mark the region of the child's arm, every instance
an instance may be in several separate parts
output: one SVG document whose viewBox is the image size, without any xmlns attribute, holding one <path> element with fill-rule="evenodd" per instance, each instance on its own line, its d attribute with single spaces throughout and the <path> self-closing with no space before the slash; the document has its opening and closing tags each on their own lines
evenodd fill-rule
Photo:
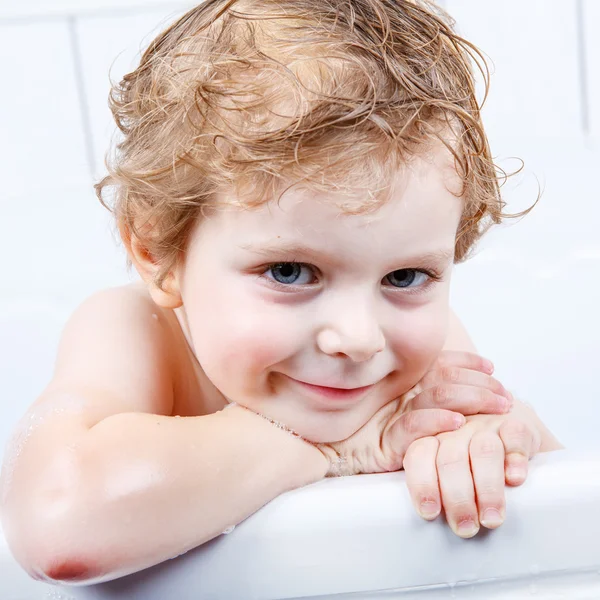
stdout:
<svg viewBox="0 0 600 600">
<path fill-rule="evenodd" d="M 2 519 L 6 538 L 17 560 L 35 578 L 65 581 L 89 581 L 115 578 L 174 557 L 220 534 L 229 526 L 237 524 L 279 494 L 323 478 L 330 465 L 317 448 L 287 434 L 253 413 L 238 407 L 203 417 L 172 418 L 174 351 L 158 312 L 127 288 L 104 291 L 85 302 L 71 318 L 62 337 L 54 379 L 22 421 L 24 440 L 18 436 L 7 450 L 2 476 Z"/>
</svg>

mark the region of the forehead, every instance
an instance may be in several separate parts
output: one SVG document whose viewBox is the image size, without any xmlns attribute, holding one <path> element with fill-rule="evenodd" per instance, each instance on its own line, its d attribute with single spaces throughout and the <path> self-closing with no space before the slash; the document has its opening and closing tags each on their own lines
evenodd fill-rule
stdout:
<svg viewBox="0 0 600 600">
<path fill-rule="evenodd" d="M 452 157 L 444 147 L 438 147 L 423 156 L 415 156 L 395 172 L 389 186 L 389 195 L 387 201 L 373 205 L 373 194 L 368 190 L 356 190 L 349 194 L 323 193 L 301 188 L 293 188 L 282 197 L 277 204 L 279 211 L 275 210 L 273 201 L 264 207 L 273 215 L 278 214 L 280 219 L 302 223 L 311 228 L 321 231 L 328 229 L 333 219 L 348 228 L 370 228 L 379 223 L 394 223 L 395 228 L 411 227 L 424 220 L 432 225 L 448 223 L 457 210 L 462 213 L 462 201 L 459 197 L 462 189 L 462 182 L 455 169 Z"/>
<path fill-rule="evenodd" d="M 388 200 L 374 209 L 351 214 L 341 205 L 369 201 L 368 191 L 362 197 L 359 190 L 349 202 L 347 195 L 320 192 L 294 187 L 285 192 L 278 202 L 271 200 L 255 208 L 244 210 L 234 208 L 216 212 L 216 220 L 208 228 L 219 227 L 219 234 L 241 247 L 288 242 L 353 253 L 376 252 L 377 248 L 386 253 L 410 246 L 411 250 L 428 252 L 453 245 L 462 210 L 462 200 L 457 196 L 461 190 L 462 183 L 454 168 L 451 154 L 444 148 L 437 148 L 427 154 L 415 156 L 394 174 Z"/>
</svg>

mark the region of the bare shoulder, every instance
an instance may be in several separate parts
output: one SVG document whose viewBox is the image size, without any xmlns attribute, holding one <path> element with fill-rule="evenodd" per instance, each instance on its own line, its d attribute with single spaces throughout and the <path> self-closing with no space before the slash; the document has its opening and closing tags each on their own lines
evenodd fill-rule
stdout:
<svg viewBox="0 0 600 600">
<path fill-rule="evenodd" d="M 458 350 L 477 354 L 477 349 L 465 327 L 455 312 L 450 308 L 449 319 L 446 341 L 444 345 L 444 350 Z"/>
<path fill-rule="evenodd" d="M 85 300 L 75 311 L 66 324 L 59 345 L 54 375 L 40 400 L 66 395 L 84 398 L 92 407 L 88 416 L 90 426 L 116 412 L 147 412 L 155 414 L 171 414 L 174 396 L 176 342 L 170 322 L 161 309 L 157 307 L 141 284 L 131 284 L 97 292 Z"/>
</svg>

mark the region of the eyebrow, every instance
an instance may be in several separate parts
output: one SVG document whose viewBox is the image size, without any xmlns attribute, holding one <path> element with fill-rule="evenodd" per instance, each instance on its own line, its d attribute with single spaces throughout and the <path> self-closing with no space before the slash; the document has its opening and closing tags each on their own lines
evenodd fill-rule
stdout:
<svg viewBox="0 0 600 600">
<path fill-rule="evenodd" d="M 325 263 L 335 266 L 340 265 L 343 261 L 326 252 L 317 250 L 301 244 L 276 240 L 263 243 L 254 244 L 252 243 L 238 245 L 240 248 L 260 255 L 271 256 L 279 254 L 283 254 L 287 257 L 301 257 L 311 262 L 318 262 Z M 442 266 L 454 260 L 455 254 L 455 250 L 453 246 L 452 248 L 444 248 L 404 257 L 396 262 L 408 265 L 423 266 L 429 265 Z"/>
</svg>

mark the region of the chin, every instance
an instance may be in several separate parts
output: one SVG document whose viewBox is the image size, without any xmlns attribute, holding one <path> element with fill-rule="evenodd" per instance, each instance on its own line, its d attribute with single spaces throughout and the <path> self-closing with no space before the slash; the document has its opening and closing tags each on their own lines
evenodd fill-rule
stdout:
<svg viewBox="0 0 600 600">
<path fill-rule="evenodd" d="M 340 423 L 340 415 L 333 413 L 331 416 L 312 426 L 297 429 L 298 433 L 308 441 L 316 443 L 333 443 L 345 440 L 357 432 L 367 421 L 362 420 L 357 423 L 355 418 L 350 421 L 347 419 L 345 423 Z"/>
</svg>

